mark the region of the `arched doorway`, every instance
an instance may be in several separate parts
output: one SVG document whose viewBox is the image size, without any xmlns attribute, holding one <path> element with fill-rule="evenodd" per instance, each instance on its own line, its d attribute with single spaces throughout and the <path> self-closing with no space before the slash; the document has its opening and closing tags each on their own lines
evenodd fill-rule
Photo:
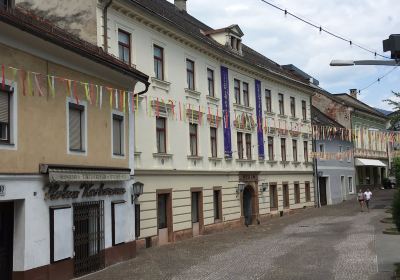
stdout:
<svg viewBox="0 0 400 280">
<path fill-rule="evenodd" d="M 253 203 L 254 189 L 249 185 L 247 185 L 244 190 L 243 193 L 243 199 L 242 208 L 243 206 L 242 212 L 244 217 L 245 225 L 251 225 L 253 221 L 253 213 L 255 209 L 253 209 Z"/>
</svg>

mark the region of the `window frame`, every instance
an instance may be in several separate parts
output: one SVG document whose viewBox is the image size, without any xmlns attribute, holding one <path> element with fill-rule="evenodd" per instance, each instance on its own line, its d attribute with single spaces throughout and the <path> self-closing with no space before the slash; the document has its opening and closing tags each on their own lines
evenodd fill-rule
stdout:
<svg viewBox="0 0 400 280">
<path fill-rule="evenodd" d="M 303 120 L 307 120 L 307 105 L 305 100 L 302 100 L 302 114 Z"/>
<path fill-rule="evenodd" d="M 234 90 L 235 104 L 239 104 L 240 106 L 241 102 L 241 87 L 240 82 L 241 84 L 240 80 L 236 79 L 234 79 Z"/>
<path fill-rule="evenodd" d="M 2 122 L 7 126 L 5 131 L 6 131 L 7 138 L 5 139 L 0 139 L 0 145 L 3 144 L 11 144 L 11 130 L 12 120 L 12 116 L 11 112 L 12 108 L 11 109 L 12 104 L 11 100 L 13 97 L 13 93 L 12 91 L 4 90 L 0 89 L 0 94 L 6 94 L 8 99 L 7 104 L 7 112 L 8 122 L 6 123 Z"/>
<path fill-rule="evenodd" d="M 188 58 L 186 58 L 186 66 L 187 84 L 187 88 L 190 90 L 195 90 L 196 86 L 195 79 L 195 61 Z M 191 77 L 193 82 L 193 83 L 192 87 L 189 83 L 189 77 Z M 188 62 L 191 65 L 193 69 L 189 69 L 188 66 Z"/>
<path fill-rule="evenodd" d="M 123 62 L 129 65 L 133 64 L 132 63 L 132 56 L 131 49 L 132 45 L 131 43 L 132 37 L 131 33 L 120 28 L 119 27 L 117 33 L 118 37 L 118 52 L 120 46 L 124 48 L 128 49 L 128 51 L 129 61 L 127 62 L 123 59 L 121 59 L 120 54 L 121 53 L 117 53 L 119 54 L 119 59 Z M 119 40 L 119 34 L 122 33 L 128 36 L 128 44 L 124 43 L 123 42 Z"/>
<path fill-rule="evenodd" d="M 280 138 L 281 140 L 281 158 L 283 162 L 286 162 L 287 160 L 286 142 L 286 138 Z"/>
<path fill-rule="evenodd" d="M 215 97 L 215 74 L 214 70 L 208 67 L 207 66 L 207 71 L 208 89 L 208 95 L 211 97 Z M 211 79 L 210 76 L 210 72 L 211 74 Z"/>
<path fill-rule="evenodd" d="M 284 94 L 280 93 L 278 93 L 278 100 L 279 114 L 283 116 L 285 115 L 284 100 Z"/>
<path fill-rule="evenodd" d="M 166 118 L 162 117 L 156 117 L 156 143 L 157 153 L 160 154 L 166 154 L 167 152 L 167 125 Z M 164 135 L 164 146 L 163 144 L 164 151 L 161 151 L 160 146 L 161 141 L 159 141 L 160 136 L 159 138 L 160 133 L 163 133 Z M 158 119 L 163 121 L 163 128 L 159 128 L 157 124 Z"/>
<path fill-rule="evenodd" d="M 290 108 L 291 116 L 292 118 L 296 118 L 296 110 L 295 97 L 292 97 L 291 95 L 290 100 Z"/>
<path fill-rule="evenodd" d="M 274 137 L 272 136 L 268 136 L 267 140 L 268 142 L 268 155 L 269 161 L 274 161 Z M 270 142 L 271 139 L 271 144 Z"/>
<path fill-rule="evenodd" d="M 286 209 L 290 208 L 290 191 L 289 184 L 287 182 L 283 182 L 282 184 L 282 188 L 283 204 L 283 208 Z M 287 194 L 286 192 L 287 190 Z"/>
<path fill-rule="evenodd" d="M 245 133 L 245 137 L 246 153 L 246 158 L 249 160 L 253 159 L 252 158 L 252 134 L 248 133 Z"/>
<path fill-rule="evenodd" d="M 68 96 L 66 104 L 67 110 L 67 121 L 66 119 L 68 131 L 67 136 L 67 150 L 68 154 L 81 155 L 87 155 L 88 150 L 87 135 L 88 131 L 87 120 L 87 104 L 85 101 L 81 101 L 77 105 L 76 101 L 69 97 Z M 77 149 L 71 149 L 70 144 L 70 120 L 69 122 L 70 114 L 70 110 L 72 106 L 72 109 L 77 109 L 81 111 L 81 133 L 80 131 L 81 145 L 82 149 L 81 150 Z M 82 117 L 83 115 L 83 119 L 82 121 Z"/>
<path fill-rule="evenodd" d="M 243 139 L 243 133 L 241 132 L 237 132 L 237 143 L 238 157 L 239 159 L 243 159 L 244 158 L 244 154 Z"/>
<path fill-rule="evenodd" d="M 310 182 L 306 181 L 305 184 L 305 196 L 306 202 L 311 202 L 311 189 Z"/>
<path fill-rule="evenodd" d="M 213 187 L 213 201 L 214 219 L 214 223 L 217 223 L 222 221 L 222 187 Z M 217 192 L 217 201 L 215 201 L 216 195 L 215 195 Z M 217 204 L 217 209 L 215 209 L 215 207 Z M 217 213 L 217 218 L 216 216 Z"/>
<path fill-rule="evenodd" d="M 218 156 L 218 135 L 217 137 L 218 131 L 216 127 L 210 127 L 210 137 L 211 153 L 211 157 L 213 158 L 217 158 Z M 215 150 L 214 147 L 213 142 L 214 144 L 215 142 Z M 213 134 L 213 130 L 215 134 L 214 136 Z"/>
<path fill-rule="evenodd" d="M 198 149 L 198 124 L 194 123 L 189 123 L 189 138 L 190 152 L 190 156 L 198 156 L 199 152 Z M 192 139 L 194 139 L 195 147 L 192 146 Z M 193 133 L 191 129 L 193 127 L 195 128 L 194 133 Z M 193 148 L 195 148 L 195 153 L 193 153 Z"/>
<path fill-rule="evenodd" d="M 269 186 L 270 205 L 270 211 L 273 211 L 278 210 L 279 205 L 278 204 L 278 191 L 277 184 L 275 183 L 270 183 Z"/>
<path fill-rule="evenodd" d="M 250 107 L 250 103 L 249 88 L 249 83 L 245 82 L 244 81 L 242 86 L 243 98 L 243 105 L 247 107 Z"/>
<path fill-rule="evenodd" d="M 272 95 L 271 90 L 267 89 L 265 89 L 265 98 L 266 106 L 266 110 L 268 113 L 272 113 Z"/>
<path fill-rule="evenodd" d="M 156 65 L 157 62 L 157 66 L 158 66 L 160 62 L 161 68 L 161 77 L 158 77 L 158 70 L 157 72 L 155 68 L 154 70 L 155 76 L 156 79 L 164 81 L 165 80 L 164 69 L 164 48 L 156 44 L 153 44 L 153 51 L 154 69 Z M 160 50 L 161 57 L 156 56 L 155 52 L 157 48 L 158 49 Z"/>
<path fill-rule="evenodd" d="M 303 154 L 304 158 L 304 162 L 308 163 L 309 162 L 308 147 L 308 141 L 303 141 L 303 150 L 304 156 Z"/>
<path fill-rule="evenodd" d="M 294 196 L 295 204 L 300 204 L 301 202 L 300 191 L 301 193 L 300 188 L 300 183 L 298 182 L 294 182 Z"/>
<path fill-rule="evenodd" d="M 293 160 L 294 162 L 298 162 L 298 152 L 297 139 L 292 139 L 292 146 Z"/>
<path fill-rule="evenodd" d="M 124 157 L 125 155 L 125 119 L 124 115 L 118 112 L 112 112 L 111 116 L 112 126 L 111 124 L 112 140 L 112 155 L 118 157 Z M 119 126 L 120 124 L 120 152 L 119 154 L 114 151 L 114 120 L 116 120 L 120 121 Z"/>
</svg>

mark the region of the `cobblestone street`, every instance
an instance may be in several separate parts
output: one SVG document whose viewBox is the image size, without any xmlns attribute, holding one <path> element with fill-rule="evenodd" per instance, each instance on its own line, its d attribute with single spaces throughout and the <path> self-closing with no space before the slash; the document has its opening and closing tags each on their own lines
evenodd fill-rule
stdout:
<svg viewBox="0 0 400 280">
<path fill-rule="evenodd" d="M 266 279 L 390 279 L 391 272 L 378 270 L 380 257 L 377 251 L 376 234 L 380 234 L 382 225 L 378 221 L 383 217 L 388 215 L 384 213 L 384 207 L 390 205 L 393 192 L 389 190 L 376 191 L 370 212 L 360 212 L 355 198 L 338 205 L 325 207 L 321 209 L 308 209 L 300 211 L 292 215 L 272 219 L 262 225 L 238 229 L 201 237 L 166 246 L 138 251 L 137 257 L 130 261 L 122 263 L 83 278 L 85 280 L 120 279 Z"/>
</svg>

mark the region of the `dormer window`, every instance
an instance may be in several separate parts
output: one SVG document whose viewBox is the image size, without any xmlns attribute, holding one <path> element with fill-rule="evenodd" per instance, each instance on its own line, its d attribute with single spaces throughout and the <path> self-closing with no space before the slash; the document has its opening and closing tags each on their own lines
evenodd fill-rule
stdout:
<svg viewBox="0 0 400 280">
<path fill-rule="evenodd" d="M 232 50 L 236 51 L 240 54 L 242 54 L 242 46 L 241 42 L 242 42 L 241 38 L 242 38 L 244 34 L 240 28 L 237 24 L 235 24 L 224 28 L 213 30 L 204 31 L 203 34 L 212 38 L 216 41 L 222 45 L 226 46 Z"/>
<path fill-rule="evenodd" d="M 230 47 L 234 50 L 240 52 L 241 50 L 241 41 L 240 39 L 235 37 L 236 36 L 231 36 L 231 38 Z"/>
</svg>

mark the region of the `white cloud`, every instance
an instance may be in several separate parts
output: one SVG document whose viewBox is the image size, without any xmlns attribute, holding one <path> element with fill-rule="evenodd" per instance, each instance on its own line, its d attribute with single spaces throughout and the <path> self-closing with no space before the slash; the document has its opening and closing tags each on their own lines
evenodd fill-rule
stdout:
<svg viewBox="0 0 400 280">
<path fill-rule="evenodd" d="M 329 67 L 331 59 L 374 59 L 373 55 L 349 44 L 323 33 L 289 16 L 284 16 L 283 12 L 277 10 L 259 0 L 188 0 L 187 4 L 189 13 L 213 28 L 221 28 L 234 23 L 239 24 L 245 34 L 244 43 L 273 60 L 281 64 L 294 64 L 320 81 L 321 85 L 331 92 L 347 92 L 349 88 L 362 88 L 371 83 L 384 73 L 388 71 L 388 67 L 369 66 L 342 68 L 344 67 Z M 382 41 L 392 34 L 398 33 L 398 27 L 400 23 L 398 0 L 333 0 L 329 1 L 311 0 L 268 0 L 275 4 L 292 12 L 344 37 L 352 40 L 375 51 L 382 52 Z M 387 77 L 361 94 L 363 100 L 373 106 L 384 106 L 381 100 L 391 96 L 391 90 L 400 90 L 400 70 L 396 70 Z"/>
</svg>

